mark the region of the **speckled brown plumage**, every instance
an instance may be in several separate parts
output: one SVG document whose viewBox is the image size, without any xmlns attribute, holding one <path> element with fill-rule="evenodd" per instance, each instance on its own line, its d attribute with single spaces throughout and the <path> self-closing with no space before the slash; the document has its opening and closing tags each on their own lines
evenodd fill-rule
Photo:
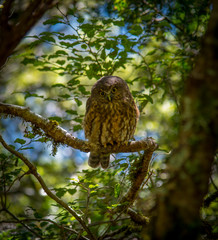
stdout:
<svg viewBox="0 0 218 240">
<path fill-rule="evenodd" d="M 109 145 L 129 143 L 127 142 L 133 137 L 135 130 L 137 121 L 139 116 L 139 112 L 126 82 L 120 78 L 115 76 L 106 76 L 98 80 L 93 86 L 91 91 L 91 95 L 88 99 L 86 105 L 86 112 L 83 124 L 86 138 L 92 143 L 105 148 Z M 107 168 L 109 164 L 110 156 L 109 154 L 104 154 L 96 152 L 91 152 L 89 158 L 88 162 L 90 166 L 94 168 L 99 166 L 100 163 L 103 169 Z"/>
</svg>

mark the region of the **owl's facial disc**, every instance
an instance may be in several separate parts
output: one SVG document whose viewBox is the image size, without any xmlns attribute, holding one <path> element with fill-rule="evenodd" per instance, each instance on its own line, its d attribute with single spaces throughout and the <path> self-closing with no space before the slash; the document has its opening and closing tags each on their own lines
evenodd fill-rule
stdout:
<svg viewBox="0 0 218 240">
<path fill-rule="evenodd" d="M 102 98 L 103 96 L 103 100 L 104 99 L 108 102 L 112 102 L 113 100 L 117 98 L 117 92 L 118 88 L 113 86 L 112 88 L 111 86 L 106 89 L 101 89 L 100 94 Z"/>
</svg>

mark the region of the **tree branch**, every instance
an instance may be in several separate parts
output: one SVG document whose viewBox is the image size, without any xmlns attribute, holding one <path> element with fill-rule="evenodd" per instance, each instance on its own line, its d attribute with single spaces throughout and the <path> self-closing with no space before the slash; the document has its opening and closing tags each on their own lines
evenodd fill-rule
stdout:
<svg viewBox="0 0 218 240">
<path fill-rule="evenodd" d="M 30 171 L 33 176 L 37 179 L 41 186 L 48 196 L 69 212 L 72 216 L 74 216 L 76 220 L 80 223 L 83 228 L 87 233 L 90 238 L 91 239 L 95 240 L 95 238 L 88 227 L 87 227 L 85 223 L 72 208 L 71 208 L 63 201 L 50 191 L 49 189 L 40 175 L 37 171 L 36 167 L 23 155 L 15 150 L 4 141 L 1 135 L 0 136 L 0 141 L 1 143 L 4 147 L 6 149 L 11 153 L 19 158 L 26 164 Z"/>
<path fill-rule="evenodd" d="M 11 6 L 14 0 L 8 0 L 3 3 L 3 9 L 1 13 L 0 20 L 0 69 L 4 65 L 7 59 L 13 52 L 23 38 L 27 33 L 37 22 L 41 18 L 45 12 L 59 2 L 58 0 L 36 0 L 30 1 L 29 5 L 21 12 L 18 12 L 14 15 L 18 14 L 19 17 L 13 21 L 13 13 L 10 17 L 11 12 Z M 9 18 L 11 19 L 9 23 Z"/>
<path fill-rule="evenodd" d="M 41 129 L 45 132 L 46 136 L 52 139 L 57 143 L 65 144 L 73 148 L 78 149 L 81 151 L 86 152 L 93 150 L 106 153 L 132 152 L 137 152 L 143 150 L 149 150 L 153 151 L 157 149 L 158 146 L 151 137 L 143 140 L 130 142 L 128 145 L 112 146 L 108 146 L 106 149 L 89 143 L 88 141 L 84 141 L 74 137 L 65 130 L 59 126 L 55 121 L 51 121 L 33 112 L 27 108 L 15 105 L 0 103 L 0 114 L 9 115 L 15 117 L 19 117 L 27 122 L 31 122 L 34 126 Z"/>
<path fill-rule="evenodd" d="M 154 150 L 146 150 L 148 151 L 144 151 L 144 153 L 139 160 L 134 163 L 132 167 L 134 167 L 134 174 L 132 182 L 130 188 L 126 194 L 124 195 L 120 201 L 120 205 L 117 209 L 116 211 L 121 212 L 126 212 L 135 223 L 142 225 L 146 225 L 149 221 L 149 219 L 141 214 L 136 212 L 132 209 L 130 207 L 133 203 L 134 202 L 146 176 L 147 176 L 149 164 L 151 160 L 152 156 Z"/>
<path fill-rule="evenodd" d="M 151 158 L 154 150 L 147 150 L 146 152 L 145 150 L 142 156 L 136 164 L 136 169 L 134 172 L 134 177 L 130 188 L 128 192 L 124 196 L 120 202 L 121 204 L 127 202 L 130 204 L 133 203 L 142 184 L 148 172 L 148 169 Z"/>
</svg>

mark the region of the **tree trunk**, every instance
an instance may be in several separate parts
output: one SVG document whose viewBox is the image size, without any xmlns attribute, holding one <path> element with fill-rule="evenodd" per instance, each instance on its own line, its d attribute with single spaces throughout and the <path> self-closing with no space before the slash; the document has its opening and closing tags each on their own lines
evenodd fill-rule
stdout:
<svg viewBox="0 0 218 240">
<path fill-rule="evenodd" d="M 0 69 L 4 65 L 8 58 L 13 52 L 23 38 L 27 33 L 37 22 L 49 8 L 53 7 L 54 5 L 58 3 L 58 0 L 38 0 L 30 1 L 29 5 L 21 12 L 14 14 L 13 11 L 13 4 L 14 0 L 8 0 L 3 3 L 3 7 L 0 16 Z M 18 15 L 18 19 L 16 20 L 13 19 L 13 15 Z"/>
<path fill-rule="evenodd" d="M 214 1 L 212 13 L 205 36 L 203 40 L 202 47 L 193 70 L 185 83 L 185 89 L 183 99 L 182 122 L 180 128 L 180 141 L 178 149 L 172 155 L 169 160 L 168 167 L 170 177 L 168 182 L 159 191 L 156 196 L 156 207 L 153 213 L 154 214 L 150 225 L 152 239 L 199 239 L 201 221 L 200 220 L 200 209 L 202 205 L 204 197 L 208 190 L 208 186 L 211 169 L 217 145 L 218 133 L 218 115 L 217 117 L 218 102 L 217 98 L 218 94 L 218 1 Z"/>
</svg>

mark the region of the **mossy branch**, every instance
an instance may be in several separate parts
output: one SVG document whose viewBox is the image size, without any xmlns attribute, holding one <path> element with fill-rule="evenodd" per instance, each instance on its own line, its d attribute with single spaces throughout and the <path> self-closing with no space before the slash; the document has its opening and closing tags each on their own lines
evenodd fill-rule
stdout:
<svg viewBox="0 0 218 240">
<path fill-rule="evenodd" d="M 29 108 L 15 105 L 9 104 L 0 103 L 0 114 L 3 114 L 7 116 L 18 117 L 22 118 L 24 121 L 29 122 L 34 126 L 38 128 L 43 130 L 47 137 L 51 139 L 56 143 L 64 144 L 69 146 L 75 149 L 79 149 L 80 151 L 87 152 L 93 150 L 106 153 L 132 152 L 136 152 L 144 150 L 149 150 L 154 151 L 158 146 L 151 137 L 143 140 L 130 142 L 126 145 L 114 146 L 108 146 L 106 149 L 99 146 L 93 145 L 86 141 L 73 137 L 72 135 L 62 128 L 55 122 L 47 119 L 31 111 Z"/>
<path fill-rule="evenodd" d="M 133 203 L 134 202 L 141 187 L 147 175 L 150 161 L 151 161 L 152 155 L 155 148 L 153 149 L 144 151 L 143 155 L 141 157 L 135 164 L 134 178 L 133 179 L 130 187 L 128 191 L 122 198 L 120 201 L 120 205 L 117 209 L 118 212 L 125 212 L 131 217 L 132 221 L 136 222 L 138 224 L 142 225 L 146 225 L 149 221 L 149 219 L 141 214 L 136 212 L 132 209 L 130 208 Z"/>
</svg>

